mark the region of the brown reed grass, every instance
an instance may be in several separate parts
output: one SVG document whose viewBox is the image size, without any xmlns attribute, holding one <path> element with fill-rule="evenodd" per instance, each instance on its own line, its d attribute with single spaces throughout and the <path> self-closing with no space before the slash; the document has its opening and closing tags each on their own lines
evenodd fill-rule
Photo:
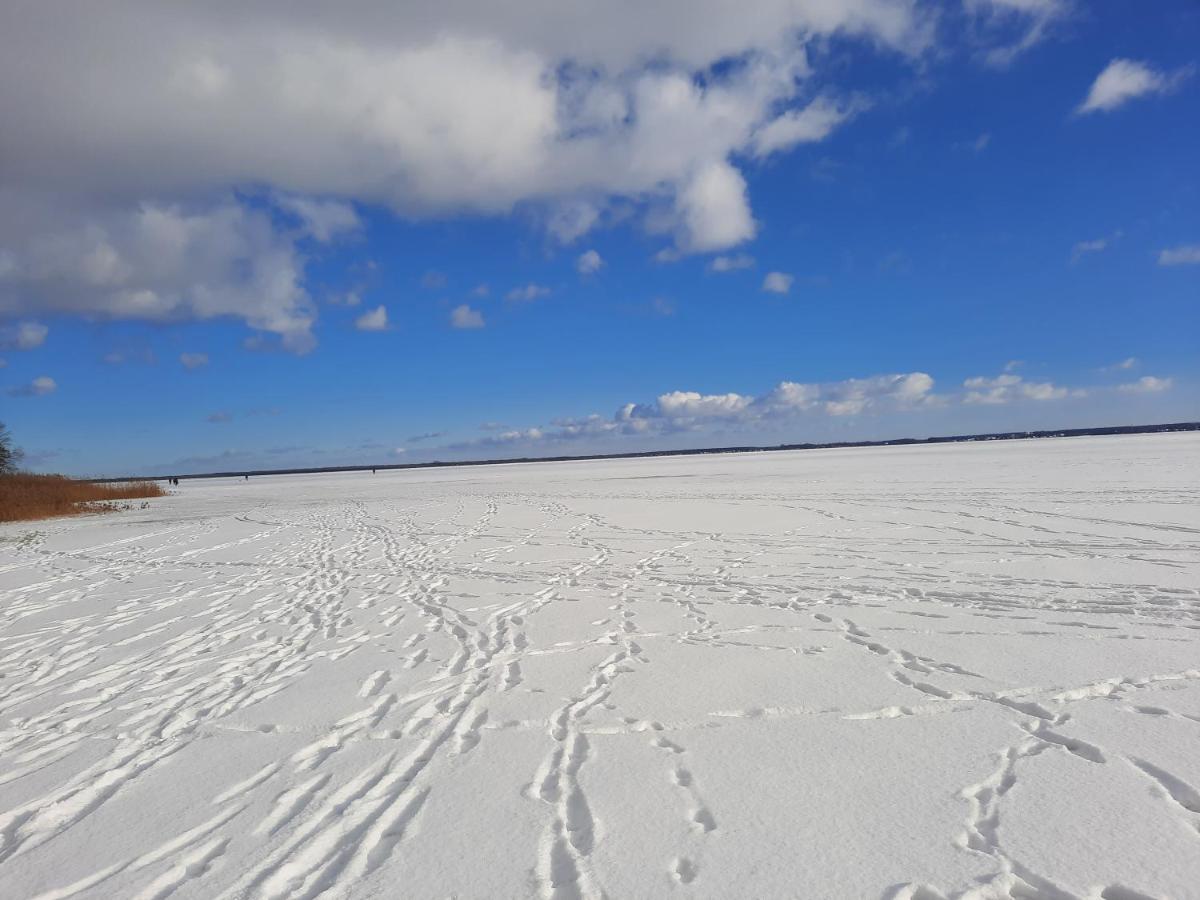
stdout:
<svg viewBox="0 0 1200 900">
<path fill-rule="evenodd" d="M 0 475 L 0 522 L 23 521 L 89 513 L 112 511 L 129 508 L 128 500 L 166 496 L 167 492 L 156 482 L 101 483 L 78 480 L 56 475 L 38 475 L 17 473 Z"/>
</svg>

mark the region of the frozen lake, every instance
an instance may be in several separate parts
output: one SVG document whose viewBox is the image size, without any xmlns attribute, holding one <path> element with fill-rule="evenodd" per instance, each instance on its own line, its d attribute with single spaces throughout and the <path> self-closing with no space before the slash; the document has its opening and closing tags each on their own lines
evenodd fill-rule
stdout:
<svg viewBox="0 0 1200 900">
<path fill-rule="evenodd" d="M 307 476 L 190 482 L 144 511 L 0 528 L 0 897 L 522 897 L 1089 898 L 1200 897 L 1200 434 L 1181 434 Z"/>
</svg>

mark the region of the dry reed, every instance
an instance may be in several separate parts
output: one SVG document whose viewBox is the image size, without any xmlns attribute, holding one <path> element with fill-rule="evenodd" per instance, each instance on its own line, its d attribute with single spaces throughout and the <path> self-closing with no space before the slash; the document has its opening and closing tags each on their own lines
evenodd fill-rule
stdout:
<svg viewBox="0 0 1200 900">
<path fill-rule="evenodd" d="M 21 473 L 0 475 L 0 522 L 32 520 L 94 512 L 112 511 L 130 507 L 122 501 L 165 496 L 167 492 L 157 483 L 149 481 L 117 483 L 101 483 L 77 480 L 55 475 L 36 475 Z"/>
</svg>

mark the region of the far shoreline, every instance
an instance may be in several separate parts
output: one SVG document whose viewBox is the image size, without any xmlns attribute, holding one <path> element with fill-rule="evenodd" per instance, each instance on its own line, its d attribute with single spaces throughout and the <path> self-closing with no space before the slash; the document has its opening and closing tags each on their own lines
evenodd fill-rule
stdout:
<svg viewBox="0 0 1200 900">
<path fill-rule="evenodd" d="M 270 469 L 244 469 L 188 474 L 179 473 L 78 479 L 83 481 L 116 483 L 166 480 L 170 478 L 185 480 L 256 477 L 274 475 L 331 474 L 344 472 L 385 471 L 558 462 L 595 461 L 682 456 L 879 447 L 936 445 L 940 444 L 1099 436 L 1187 432 L 1200 431 L 1200 421 L 1144 425 L 1105 426 L 1085 428 L 1018 431 L 866 441 L 857 441 L 679 449 L 602 454 L 564 455 L 532 457 L 494 458 L 474 460 L 398 463 Z"/>
</svg>

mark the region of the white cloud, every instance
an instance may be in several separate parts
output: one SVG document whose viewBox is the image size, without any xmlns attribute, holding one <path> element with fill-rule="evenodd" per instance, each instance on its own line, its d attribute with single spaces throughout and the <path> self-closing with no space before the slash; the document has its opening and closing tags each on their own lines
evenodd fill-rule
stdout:
<svg viewBox="0 0 1200 900">
<path fill-rule="evenodd" d="M 180 355 L 179 360 L 183 367 L 189 370 L 195 370 L 208 365 L 210 360 L 208 354 L 197 352 L 185 352 Z"/>
<path fill-rule="evenodd" d="M 473 309 L 468 305 L 464 304 L 454 308 L 451 313 L 451 326 L 457 329 L 479 329 L 485 326 L 484 318 L 481 312 Z"/>
<path fill-rule="evenodd" d="M 839 419 L 944 409 L 952 403 L 996 405 L 1025 401 L 1033 402 L 1084 398 L 1088 391 L 1063 387 L 1047 382 L 1029 382 L 1012 373 L 967 379 L 962 394 L 937 394 L 934 380 L 928 373 L 918 372 L 880 375 L 825 383 L 782 382 L 763 394 L 713 393 L 679 390 L 664 393 L 649 402 L 624 404 L 610 417 L 596 414 L 556 419 L 547 424 L 519 430 L 491 423 L 480 427 L 493 433 L 488 437 L 453 445 L 449 449 L 476 449 L 489 446 L 550 445 L 589 439 L 600 440 L 619 437 L 653 438 L 688 432 L 755 430 L 822 418 Z M 1169 389 L 1170 379 L 1145 379 L 1120 389 L 1127 393 L 1147 393 Z"/>
<path fill-rule="evenodd" d="M 658 396 L 656 403 L 656 413 L 667 419 L 724 418 L 740 415 L 752 403 L 752 398 L 732 393 L 720 395 L 702 395 L 695 392 L 675 391 Z"/>
<path fill-rule="evenodd" d="M 57 390 L 57 384 L 53 378 L 46 376 L 39 376 L 27 384 L 7 389 L 7 394 L 14 397 L 26 397 L 45 396 Z"/>
<path fill-rule="evenodd" d="M 1087 96 L 1075 110 L 1080 115 L 1097 112 L 1109 112 L 1140 96 L 1171 91 L 1188 73 L 1187 69 L 1168 74 L 1154 69 L 1146 63 L 1127 59 L 1118 58 L 1112 60 L 1093 82 Z"/>
<path fill-rule="evenodd" d="M 938 405 L 941 401 L 933 392 L 934 380 L 927 373 L 916 372 L 907 374 L 885 375 L 820 384 L 812 383 L 782 382 L 769 392 L 757 397 L 733 393 L 710 395 L 681 391 L 665 393 L 649 404 L 625 404 L 613 419 L 616 429 L 626 432 L 644 433 L 651 431 L 692 429 L 722 421 L 750 423 L 808 412 L 814 412 L 837 417 L 887 410 L 914 409 Z"/>
<path fill-rule="evenodd" d="M 282 210 L 300 219 L 306 232 L 316 240 L 322 243 L 328 243 L 339 234 L 359 229 L 362 223 L 352 206 L 342 201 L 328 200 L 291 195 L 282 195 L 275 198 L 275 204 Z"/>
<path fill-rule="evenodd" d="M 1074 390 L 1055 385 L 1050 382 L 1027 382 L 1020 376 L 1010 373 L 993 377 L 979 376 L 966 379 L 962 385 L 968 390 L 963 398 L 963 402 L 970 405 L 1000 405 L 1022 400 L 1045 401 L 1085 396 L 1086 392 L 1082 390 Z"/>
<path fill-rule="evenodd" d="M 604 263 L 599 253 L 593 249 L 589 249 L 580 255 L 576 262 L 577 271 L 581 274 L 586 275 L 593 274 L 601 269 Z"/>
<path fill-rule="evenodd" d="M 1200 264 L 1200 243 L 1191 245 L 1182 245 L 1160 251 L 1157 263 L 1161 266 L 1194 265 Z"/>
<path fill-rule="evenodd" d="M 754 135 L 753 151 L 756 156 L 764 157 L 776 152 L 789 149 L 797 144 L 823 141 L 840 125 L 868 107 L 868 103 L 861 99 L 840 103 L 828 97 L 818 97 L 801 109 L 788 110 L 762 126 Z"/>
<path fill-rule="evenodd" d="M 602 209 L 598 203 L 584 200 L 568 199 L 553 203 L 546 222 L 546 228 L 561 244 L 570 244 L 590 231 L 600 221 Z"/>
<path fill-rule="evenodd" d="M 957 141 L 952 146 L 954 150 L 961 151 L 965 150 L 978 154 L 983 152 L 991 143 L 992 137 L 991 132 L 983 132 L 971 140 Z"/>
<path fill-rule="evenodd" d="M 549 287 L 534 283 L 530 283 L 525 285 L 513 288 L 506 295 L 506 299 L 517 302 L 530 302 L 549 295 L 551 292 Z"/>
<path fill-rule="evenodd" d="M 383 304 L 375 309 L 367 312 L 358 317 L 355 321 L 355 326 L 359 331 L 377 332 L 386 330 L 388 327 L 388 316 L 386 308 Z"/>
<path fill-rule="evenodd" d="M 1079 262 L 1086 254 L 1098 253 L 1107 249 L 1112 241 L 1120 237 L 1120 231 L 1109 237 L 1103 237 L 1091 240 L 1079 241 L 1072 248 L 1070 259 L 1073 264 Z"/>
<path fill-rule="evenodd" d="M 350 290 L 340 293 L 333 293 L 328 296 L 328 302 L 336 306 L 343 306 L 352 308 L 361 305 L 362 297 L 359 290 Z"/>
<path fill-rule="evenodd" d="M 1055 26 L 1069 15 L 1072 9 L 1071 0 L 964 0 L 964 7 L 974 19 L 981 48 L 981 58 L 989 65 L 1000 67 L 1009 65 L 1018 57 L 1051 35 Z"/>
<path fill-rule="evenodd" d="M 750 210 L 746 190 L 746 183 L 740 172 L 727 162 L 717 161 L 702 166 L 688 181 L 677 196 L 676 205 L 678 220 L 676 227 L 676 246 L 687 252 L 706 252 L 735 245 L 753 237 L 757 227 Z"/>
<path fill-rule="evenodd" d="M 312 349 L 317 311 L 304 286 L 308 248 L 361 228 L 358 206 L 386 209 L 409 218 L 508 214 L 520 208 L 566 243 L 606 221 L 631 220 L 675 240 L 675 254 L 724 250 L 752 238 L 757 230 L 741 166 L 800 142 L 822 140 L 867 103 L 813 94 L 827 56 L 810 51 L 833 39 L 913 61 L 930 52 L 943 15 L 935 4 L 913 0 L 767 0 L 750 8 L 717 0 L 673 0 L 628 4 L 499 4 L 474 0 L 432 5 L 367 0 L 335 9 L 318 3 L 168 6 L 147 0 L 77 5 L 65 19 L 54 3 L 0 5 L 0 82 L 24 88 L 0 93 L 0 148 L 6 186 L 0 189 L 0 315 L 15 317 L 45 310 L 101 319 L 183 320 L 234 317 L 258 332 L 248 346 L 280 345 L 297 353 Z M 973 16 L 1019 23 L 1025 47 L 1039 38 L 1063 4 L 1053 0 L 968 0 Z M 99 60 L 82 79 L 62 60 Z M 249 186 L 259 194 L 248 200 L 234 195 Z"/>
<path fill-rule="evenodd" d="M 1139 360 L 1135 357 L 1130 356 L 1106 368 L 1107 371 L 1128 371 L 1136 368 L 1139 364 Z"/>
<path fill-rule="evenodd" d="M 49 310 L 108 319 L 136 319 L 160 322 L 227 317 L 240 319 L 252 328 L 273 335 L 288 350 L 304 353 L 315 344 L 311 330 L 316 315 L 315 306 L 303 287 L 303 262 L 294 237 L 279 232 L 268 213 L 229 198 L 201 207 L 147 203 L 130 210 L 94 210 L 82 222 L 9 194 L 15 205 L 0 221 L 0 241 L 11 240 L 13 265 L 0 282 L 0 315 Z M 29 216 L 29 227 L 20 227 L 24 217 Z M 7 197 L 0 188 L 0 203 Z"/>
<path fill-rule="evenodd" d="M 720 255 L 712 259 L 708 266 L 709 271 L 717 273 L 725 273 L 743 269 L 752 268 L 755 264 L 754 258 L 747 254 L 743 253 L 729 256 Z"/>
<path fill-rule="evenodd" d="M 932 47 L 938 13 L 912 0 L 770 0 L 753 12 L 718 0 L 666 0 L 649 4 L 501 5 L 473 0 L 431 6 L 367 0 L 335 10 L 320 4 L 169 7 L 146 0 L 80 5 L 67 20 L 49 4 L 7 4 L 0 9 L 0 81 L 26 87 L 0 94 L 0 157 L 5 160 L 4 222 L 0 222 L 0 316 L 45 309 L 111 319 L 175 320 L 233 316 L 297 353 L 312 348 L 316 311 L 304 289 L 305 243 L 326 242 L 361 226 L 355 204 L 383 207 L 407 217 L 507 214 L 521 204 L 562 241 L 578 239 L 609 214 L 626 218 L 664 211 L 680 252 L 732 247 L 755 233 L 743 176 L 730 161 L 825 135 L 850 110 L 811 97 L 809 46 L 832 37 L 915 58 Z M 265 204 L 223 199 L 248 185 L 263 193 Z M 81 80 L 61 60 L 100 60 Z"/>
<path fill-rule="evenodd" d="M 41 376 L 36 378 L 31 382 L 31 386 L 33 393 L 40 396 L 54 392 L 58 388 L 54 379 L 47 376 Z"/>
<path fill-rule="evenodd" d="M 43 324 L 32 321 L 27 321 L 11 326 L 0 328 L 0 349 L 26 351 L 35 349 L 43 345 L 50 329 Z"/>
<path fill-rule="evenodd" d="M 1172 378 L 1160 378 L 1146 375 L 1131 383 L 1122 384 L 1117 387 L 1118 391 L 1128 394 L 1147 394 L 1164 392 L 1172 388 L 1174 382 Z"/>
<path fill-rule="evenodd" d="M 765 277 L 762 286 L 762 291 L 778 294 L 785 294 L 789 293 L 795 277 L 786 273 L 775 271 L 771 271 Z"/>
</svg>

